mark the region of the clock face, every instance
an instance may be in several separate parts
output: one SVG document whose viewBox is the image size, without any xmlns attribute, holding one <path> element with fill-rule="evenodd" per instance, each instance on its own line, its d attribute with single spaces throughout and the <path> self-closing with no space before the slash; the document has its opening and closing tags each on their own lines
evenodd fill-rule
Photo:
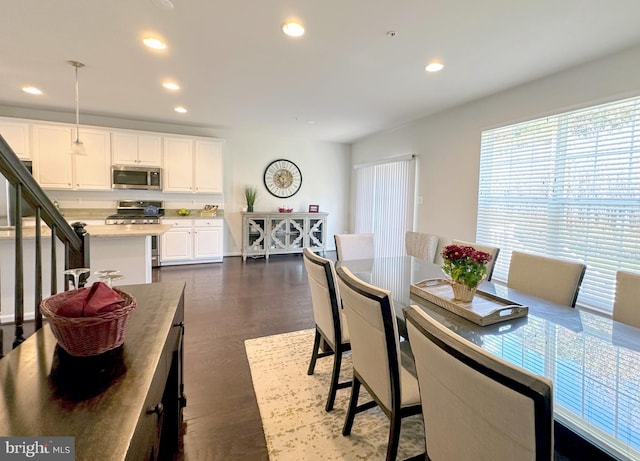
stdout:
<svg viewBox="0 0 640 461">
<path fill-rule="evenodd" d="M 284 159 L 279 159 L 270 163 L 265 170 L 264 175 L 264 184 L 268 191 L 274 196 L 280 198 L 287 198 L 296 194 L 300 189 L 302 181 L 302 176 L 300 170 L 295 163 Z"/>
</svg>

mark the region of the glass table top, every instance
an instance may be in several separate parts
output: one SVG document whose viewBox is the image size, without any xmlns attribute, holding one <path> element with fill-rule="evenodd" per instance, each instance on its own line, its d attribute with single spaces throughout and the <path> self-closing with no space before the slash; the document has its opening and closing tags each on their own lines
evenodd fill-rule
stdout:
<svg viewBox="0 0 640 461">
<path fill-rule="evenodd" d="M 511 290 L 504 286 L 485 282 L 479 289 L 528 306 L 529 316 L 482 327 L 410 293 L 410 284 L 430 278 L 444 278 L 440 266 L 410 257 L 398 257 L 373 260 L 347 261 L 337 263 L 347 267 L 358 277 L 367 282 L 391 291 L 401 334 L 404 328 L 403 308 L 413 303 L 447 327 L 486 350 L 534 373 L 548 377 L 554 384 L 554 418 L 559 422 L 614 457 L 625 460 L 640 460 L 640 330 L 598 315 L 572 308 L 558 305 Z"/>
</svg>

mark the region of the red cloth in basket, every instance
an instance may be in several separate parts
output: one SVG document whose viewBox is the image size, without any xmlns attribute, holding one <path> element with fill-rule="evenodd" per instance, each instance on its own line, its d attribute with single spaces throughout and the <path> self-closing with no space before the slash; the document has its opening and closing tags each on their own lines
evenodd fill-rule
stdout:
<svg viewBox="0 0 640 461">
<path fill-rule="evenodd" d="M 52 311 L 58 315 L 66 317 L 91 317 L 102 313 L 111 312 L 124 305 L 124 299 L 115 291 L 103 282 L 96 282 L 89 288 L 82 288 L 76 291 L 55 307 Z"/>
</svg>

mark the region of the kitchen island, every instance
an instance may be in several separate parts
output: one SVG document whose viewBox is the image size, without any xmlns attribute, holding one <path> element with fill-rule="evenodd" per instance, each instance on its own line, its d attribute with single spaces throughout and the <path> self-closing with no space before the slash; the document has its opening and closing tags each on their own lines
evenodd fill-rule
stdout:
<svg viewBox="0 0 640 461">
<path fill-rule="evenodd" d="M 144 224 L 142 225 L 89 225 L 85 228 L 90 236 L 90 258 L 92 275 L 89 279 L 88 284 L 98 280 L 93 272 L 110 269 L 120 271 L 123 277 L 114 281 L 112 285 L 151 283 L 152 279 L 151 254 L 151 236 L 164 234 L 172 226 L 163 224 Z M 0 324 L 13 321 L 15 275 L 13 270 L 15 258 L 14 244 L 15 230 L 6 228 L 0 231 L 0 260 L 3 264 L 0 273 L 1 296 L 0 301 Z M 24 305 L 25 319 L 34 319 L 35 307 L 35 268 L 35 227 L 23 227 L 24 281 Z M 42 230 L 43 274 L 44 298 L 51 294 L 48 290 L 51 271 L 49 259 L 46 255 L 50 254 L 51 236 L 50 228 L 44 226 Z M 56 238 L 57 268 L 57 291 L 64 291 L 64 247 Z"/>
</svg>

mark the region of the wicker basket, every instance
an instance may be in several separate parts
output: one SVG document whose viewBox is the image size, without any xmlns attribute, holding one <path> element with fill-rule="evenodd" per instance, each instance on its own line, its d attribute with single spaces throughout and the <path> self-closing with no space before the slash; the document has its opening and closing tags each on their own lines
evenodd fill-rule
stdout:
<svg viewBox="0 0 640 461">
<path fill-rule="evenodd" d="M 123 344 L 126 325 L 129 315 L 136 306 L 136 301 L 129 293 L 113 288 L 124 300 L 124 306 L 113 311 L 90 317 L 80 317 L 74 318 L 57 315 L 54 308 L 76 293 L 72 291 L 67 291 L 44 299 L 40 304 L 40 309 L 42 313 L 48 320 L 52 331 L 60 346 L 72 356 L 94 356 L 113 349 Z"/>
</svg>

